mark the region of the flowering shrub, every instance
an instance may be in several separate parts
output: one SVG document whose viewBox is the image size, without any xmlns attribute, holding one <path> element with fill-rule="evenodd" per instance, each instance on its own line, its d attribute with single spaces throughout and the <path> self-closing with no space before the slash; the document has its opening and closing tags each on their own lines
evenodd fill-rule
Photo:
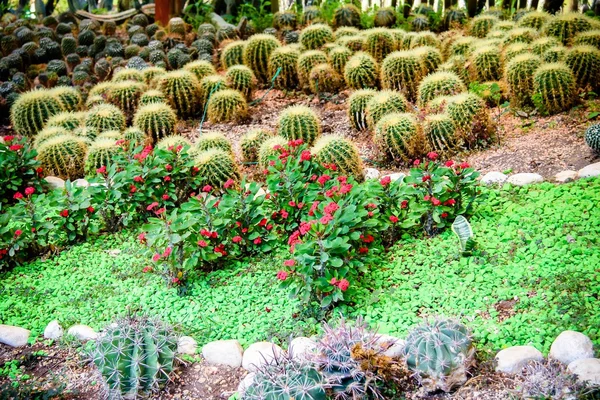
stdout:
<svg viewBox="0 0 600 400">
<path fill-rule="evenodd" d="M 37 154 L 30 144 L 28 144 L 25 138 L 16 138 L 13 136 L 4 136 L 4 141 L 0 143 L 0 210 L 3 203 L 11 203 L 19 199 L 14 197 L 18 193 L 24 194 L 24 190 L 29 186 L 38 193 L 42 193 L 42 169 L 39 163 L 35 158 Z"/>
<path fill-rule="evenodd" d="M 89 232 L 94 233 L 98 233 L 98 226 L 90 223 L 96 216 L 95 209 L 91 204 L 91 193 L 84 187 L 74 186 L 68 179 L 65 183 L 64 195 L 60 196 L 58 217 L 55 215 L 51 217 L 54 222 L 54 229 L 61 230 L 65 233 L 70 244 L 86 240 Z"/>
</svg>

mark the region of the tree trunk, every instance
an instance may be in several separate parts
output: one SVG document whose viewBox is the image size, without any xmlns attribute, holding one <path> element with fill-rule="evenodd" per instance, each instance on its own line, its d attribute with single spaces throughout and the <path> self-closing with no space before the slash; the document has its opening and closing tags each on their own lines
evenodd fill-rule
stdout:
<svg viewBox="0 0 600 400">
<path fill-rule="evenodd" d="M 545 11 L 551 14 L 556 14 L 562 8 L 563 4 L 563 0 L 546 0 L 543 7 Z"/>
<path fill-rule="evenodd" d="M 518 9 L 523 9 L 527 8 L 527 0 L 519 0 L 518 5 Z"/>
<path fill-rule="evenodd" d="M 477 0 L 467 0 L 467 10 L 469 17 L 474 18 L 477 12 Z"/>
<path fill-rule="evenodd" d="M 575 12 L 577 12 L 579 8 L 578 0 L 572 0 L 571 4 L 570 5 L 570 11 Z"/>
<path fill-rule="evenodd" d="M 532 0 L 531 3 L 531 9 L 535 11 L 536 10 L 537 10 L 539 4 L 539 0 Z"/>
<path fill-rule="evenodd" d="M 405 0 L 405 2 L 403 8 L 403 15 L 406 20 L 409 16 L 412 8 L 413 0 Z"/>
<path fill-rule="evenodd" d="M 163 26 L 167 26 L 170 18 L 170 7 L 169 0 L 155 0 L 155 20 Z"/>
</svg>

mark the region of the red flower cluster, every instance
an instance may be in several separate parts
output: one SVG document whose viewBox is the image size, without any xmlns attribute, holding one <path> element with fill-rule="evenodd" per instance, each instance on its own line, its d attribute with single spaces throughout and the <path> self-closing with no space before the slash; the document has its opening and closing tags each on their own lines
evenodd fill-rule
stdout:
<svg viewBox="0 0 600 400">
<path fill-rule="evenodd" d="M 389 219 L 393 224 L 397 223 L 399 219 L 398 218 L 397 216 L 393 215 L 392 214 L 389 218 Z"/>
<path fill-rule="evenodd" d="M 380 184 L 383 186 L 386 186 L 390 184 L 391 182 L 391 177 L 389 176 L 385 176 L 380 180 Z"/>
<path fill-rule="evenodd" d="M 22 149 L 23 147 L 24 146 L 19 144 L 15 144 L 10 146 L 9 145 L 9 150 L 14 151 L 18 151 Z"/>
<path fill-rule="evenodd" d="M 25 194 L 25 195 L 29 196 L 33 194 L 34 192 L 35 194 L 35 188 L 33 187 L 28 187 L 24 190 Z"/>
<path fill-rule="evenodd" d="M 106 166 L 101 166 L 100 168 L 96 169 L 96 171 L 98 174 L 102 174 L 102 175 L 106 174 L 107 170 L 106 171 Z"/>
<path fill-rule="evenodd" d="M 285 281 L 288 277 L 288 273 L 285 271 L 281 270 L 277 272 L 277 279 L 283 281 Z"/>
<path fill-rule="evenodd" d="M 332 278 L 330 281 L 330 285 L 338 287 L 342 292 L 345 292 L 349 287 L 349 281 L 345 279 L 337 280 L 336 278 Z"/>
<path fill-rule="evenodd" d="M 65 209 L 60 212 L 60 216 L 64 217 L 65 218 L 69 216 L 69 211 L 66 209 Z"/>
</svg>

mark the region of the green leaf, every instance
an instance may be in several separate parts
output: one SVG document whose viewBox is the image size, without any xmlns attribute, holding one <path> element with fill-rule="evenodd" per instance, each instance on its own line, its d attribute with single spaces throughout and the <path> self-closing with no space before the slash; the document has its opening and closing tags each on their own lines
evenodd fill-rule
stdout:
<svg viewBox="0 0 600 400">
<path fill-rule="evenodd" d="M 460 243 L 462 252 L 465 252 L 467 247 L 467 242 L 472 239 L 473 235 L 472 229 L 467 219 L 463 215 L 458 215 L 452 225 L 452 230 L 458 238 Z"/>
</svg>

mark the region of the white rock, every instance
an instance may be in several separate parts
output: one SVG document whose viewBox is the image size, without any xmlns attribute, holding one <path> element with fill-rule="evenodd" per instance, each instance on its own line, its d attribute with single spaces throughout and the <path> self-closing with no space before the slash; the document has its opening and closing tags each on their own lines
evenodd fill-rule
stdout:
<svg viewBox="0 0 600 400">
<path fill-rule="evenodd" d="M 377 342 L 384 350 L 384 355 L 390 357 L 394 358 L 398 358 L 402 356 L 402 353 L 405 345 L 405 341 L 401 339 L 397 338 L 393 336 L 381 334 L 377 340 Z"/>
<path fill-rule="evenodd" d="M 394 174 L 390 174 L 382 176 L 382 179 L 389 176 L 392 182 L 399 180 L 402 181 L 406 176 L 406 174 L 402 173 L 392 173 Z"/>
<path fill-rule="evenodd" d="M 544 181 L 544 179 L 541 175 L 534 173 L 519 173 L 508 177 L 507 182 L 514 185 L 518 186 L 522 186 L 530 184 L 539 183 Z"/>
<path fill-rule="evenodd" d="M 26 329 L 19 327 L 7 325 L 0 324 L 0 343 L 2 343 L 12 347 L 18 347 L 25 346 L 27 343 L 30 335 L 30 331 Z"/>
<path fill-rule="evenodd" d="M 481 182 L 486 185 L 498 184 L 499 185 L 503 184 L 507 179 L 507 175 L 506 175 L 501 172 L 497 171 L 493 171 L 486 174 L 481 178 Z"/>
<path fill-rule="evenodd" d="M 183 336 L 178 339 L 177 346 L 177 353 L 184 354 L 194 355 L 196 352 L 198 345 L 197 343 L 192 337 L 188 336 Z"/>
<path fill-rule="evenodd" d="M 570 182 L 576 179 L 577 179 L 578 175 L 577 171 L 570 170 L 566 170 L 556 174 L 554 178 L 556 182 L 561 183 L 565 183 Z"/>
<path fill-rule="evenodd" d="M 588 358 L 586 359 L 582 359 L 576 360 L 570 363 L 567 368 L 570 372 L 578 376 L 581 381 L 587 381 L 594 385 L 600 385 L 600 359 L 592 358 Z"/>
<path fill-rule="evenodd" d="M 258 342 L 249 346 L 245 351 L 243 355 L 242 366 L 245 369 L 251 372 L 257 371 L 257 367 L 267 364 L 272 363 L 275 358 L 282 354 L 282 350 L 278 345 L 268 342 Z"/>
<path fill-rule="evenodd" d="M 111 256 L 115 257 L 119 255 L 121 252 L 121 250 L 119 249 L 112 249 L 107 251 L 107 253 Z"/>
<path fill-rule="evenodd" d="M 242 398 L 245 393 L 246 390 L 254 383 L 254 379 L 256 374 L 253 372 L 249 372 L 239 384 L 237 390 L 239 394 L 239 397 Z"/>
<path fill-rule="evenodd" d="M 565 364 L 569 364 L 576 360 L 590 358 L 594 358 L 593 344 L 591 340 L 585 335 L 579 332 L 567 330 L 563 332 L 555 339 L 550 348 L 549 357 L 557 360 Z"/>
<path fill-rule="evenodd" d="M 366 180 L 373 179 L 378 179 L 380 175 L 380 171 L 374 168 L 366 168 L 365 171 L 365 178 Z"/>
<path fill-rule="evenodd" d="M 304 337 L 297 337 L 290 342 L 289 350 L 295 359 L 303 360 L 307 359 L 307 356 L 315 350 L 316 346 L 316 342 L 310 338 Z"/>
<path fill-rule="evenodd" d="M 263 196 L 267 196 L 265 195 L 267 194 L 265 190 L 261 187 L 262 188 L 259 188 L 255 195 L 255 198 Z"/>
<path fill-rule="evenodd" d="M 592 164 L 591 164 L 583 168 L 578 171 L 578 176 L 581 178 L 593 177 L 598 176 L 600 175 L 600 162 Z"/>
<path fill-rule="evenodd" d="M 516 374 L 520 372 L 522 368 L 527 362 L 532 360 L 541 361 L 543 360 L 543 356 L 541 352 L 532 346 L 514 346 L 502 350 L 498 352 L 495 358 L 497 363 L 496 371 L 511 374 Z"/>
<path fill-rule="evenodd" d="M 202 355 L 207 362 L 211 364 L 222 365 L 226 365 L 231 367 L 238 368 L 242 365 L 243 354 L 244 352 L 242 347 L 237 340 L 221 340 L 210 342 L 203 346 L 202 351 Z"/>
<path fill-rule="evenodd" d="M 90 186 L 90 183 L 85 179 L 81 178 L 79 179 L 75 179 L 77 180 L 73 181 L 73 185 L 79 187 L 86 187 Z"/>
<path fill-rule="evenodd" d="M 62 328 L 57 320 L 52 320 L 46 327 L 44 331 L 44 338 L 47 339 L 51 339 L 55 340 L 58 339 L 63 336 L 64 332 Z"/>
<path fill-rule="evenodd" d="M 45 178 L 45 180 L 49 185 L 52 189 L 63 189 L 65 186 L 65 181 L 62 179 L 57 177 L 51 176 L 49 176 Z"/>
<path fill-rule="evenodd" d="M 67 332 L 68 334 L 73 336 L 79 340 L 84 341 L 91 340 L 95 340 L 98 336 L 96 332 L 90 327 L 86 325 L 74 325 L 69 328 Z"/>
</svg>

